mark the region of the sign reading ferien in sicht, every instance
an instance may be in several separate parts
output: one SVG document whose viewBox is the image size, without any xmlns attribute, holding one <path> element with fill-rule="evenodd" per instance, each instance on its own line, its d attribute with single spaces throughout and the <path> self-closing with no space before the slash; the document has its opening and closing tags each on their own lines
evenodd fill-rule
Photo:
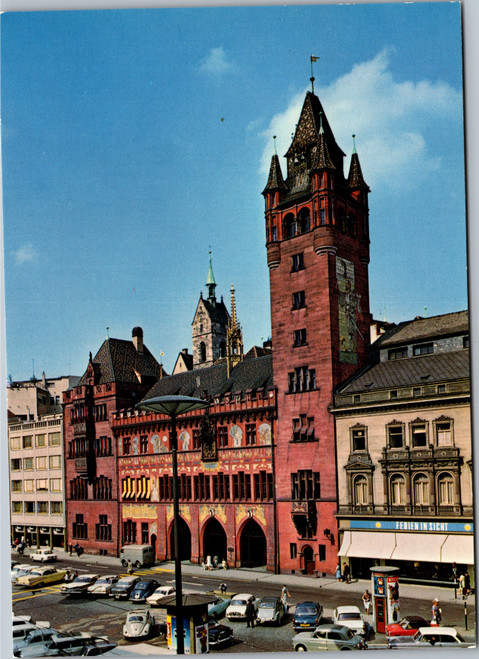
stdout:
<svg viewBox="0 0 479 659">
<path fill-rule="evenodd" d="M 394 520 L 350 520 L 349 529 L 368 529 L 394 531 L 408 531 L 432 533 L 464 533 L 473 534 L 474 530 L 474 526 L 472 522 L 444 522 L 421 520 L 414 521 Z"/>
</svg>

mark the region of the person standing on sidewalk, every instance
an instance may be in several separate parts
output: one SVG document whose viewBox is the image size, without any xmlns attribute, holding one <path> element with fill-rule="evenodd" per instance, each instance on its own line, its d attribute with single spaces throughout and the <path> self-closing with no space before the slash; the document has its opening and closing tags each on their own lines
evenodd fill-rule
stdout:
<svg viewBox="0 0 479 659">
<path fill-rule="evenodd" d="M 369 611 L 371 603 L 371 596 L 368 590 L 369 589 L 366 589 L 362 596 L 362 600 L 364 605 L 365 611 L 365 613 L 369 615 Z"/>
<path fill-rule="evenodd" d="M 247 603 L 246 608 L 246 615 L 247 627 L 249 627 L 254 628 L 255 608 L 252 599 L 250 598 Z"/>
<path fill-rule="evenodd" d="M 344 567 L 343 574 L 343 578 L 344 582 L 348 583 L 349 585 L 350 581 L 350 568 L 348 564 L 347 563 Z"/>
<path fill-rule="evenodd" d="M 439 601 L 436 599 L 433 600 L 432 611 L 432 618 L 431 623 L 438 626 L 441 624 L 442 616 L 442 611 L 439 606 Z"/>
<path fill-rule="evenodd" d="M 465 576 L 462 572 L 459 577 L 459 589 L 460 593 L 464 598 L 465 596 Z"/>
<path fill-rule="evenodd" d="M 134 574 L 133 573 L 133 568 L 132 561 L 129 559 L 128 558 L 127 565 L 127 573 L 130 575 Z"/>
<path fill-rule="evenodd" d="M 283 604 L 285 611 L 289 610 L 288 609 L 287 600 L 290 595 L 286 585 L 283 585 L 283 587 L 281 591 L 281 600 Z"/>
<path fill-rule="evenodd" d="M 336 577 L 338 582 L 342 581 L 341 566 L 339 562 L 338 563 L 336 567 Z"/>
</svg>

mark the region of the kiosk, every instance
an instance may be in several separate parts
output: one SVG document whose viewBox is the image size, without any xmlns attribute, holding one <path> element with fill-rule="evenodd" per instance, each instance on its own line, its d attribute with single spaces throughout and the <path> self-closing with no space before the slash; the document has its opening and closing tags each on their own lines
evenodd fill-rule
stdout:
<svg viewBox="0 0 479 659">
<path fill-rule="evenodd" d="M 208 604 L 215 600 L 215 595 L 197 594 L 183 594 L 182 600 L 184 620 L 183 618 L 184 650 L 185 654 L 200 654 L 209 652 L 208 635 Z M 166 608 L 167 621 L 167 637 L 168 649 L 176 652 L 177 647 L 176 642 L 176 595 L 166 597 L 161 600 L 161 608 Z"/>
<path fill-rule="evenodd" d="M 372 602 L 373 622 L 376 632 L 382 633 L 386 633 L 386 625 L 397 622 L 399 622 L 399 583 L 398 578 L 399 568 L 391 566 L 376 566 L 370 568 L 372 575 L 371 591 L 372 595 Z"/>
</svg>

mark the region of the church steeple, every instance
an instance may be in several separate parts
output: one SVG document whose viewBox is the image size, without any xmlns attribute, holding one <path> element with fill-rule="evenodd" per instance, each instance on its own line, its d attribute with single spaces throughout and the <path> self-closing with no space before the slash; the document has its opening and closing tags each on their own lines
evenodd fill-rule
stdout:
<svg viewBox="0 0 479 659">
<path fill-rule="evenodd" d="M 210 250 L 209 266 L 207 279 L 206 284 L 208 288 L 208 301 L 215 306 L 216 304 L 216 296 L 215 294 L 216 284 L 213 272 L 211 254 Z"/>
</svg>

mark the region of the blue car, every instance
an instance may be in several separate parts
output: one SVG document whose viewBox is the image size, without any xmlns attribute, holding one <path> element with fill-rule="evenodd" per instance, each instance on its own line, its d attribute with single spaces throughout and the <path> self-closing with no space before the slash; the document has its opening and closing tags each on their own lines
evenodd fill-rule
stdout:
<svg viewBox="0 0 479 659">
<path fill-rule="evenodd" d="M 315 629 L 319 625 L 323 610 L 323 607 L 318 602 L 310 601 L 305 601 L 297 604 L 293 618 L 293 626 L 295 631 L 305 631 Z"/>
<path fill-rule="evenodd" d="M 226 609 L 229 605 L 231 601 L 231 598 L 216 597 L 214 601 L 208 604 L 208 617 L 215 620 L 221 617 L 225 614 Z"/>
</svg>

